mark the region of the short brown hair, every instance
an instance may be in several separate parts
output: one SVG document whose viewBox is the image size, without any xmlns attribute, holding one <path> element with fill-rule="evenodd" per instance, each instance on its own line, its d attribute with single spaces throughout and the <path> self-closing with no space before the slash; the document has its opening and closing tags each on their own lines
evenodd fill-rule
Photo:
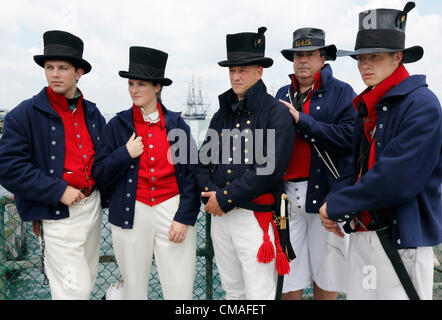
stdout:
<svg viewBox="0 0 442 320">
<path fill-rule="evenodd" d="M 160 90 L 157 94 L 156 92 L 156 97 L 159 102 L 162 103 L 161 96 L 161 94 L 163 86 L 160 84 Z M 155 81 L 152 81 L 152 85 L 155 87 L 158 83 L 159 85 L 159 82 Z"/>
</svg>

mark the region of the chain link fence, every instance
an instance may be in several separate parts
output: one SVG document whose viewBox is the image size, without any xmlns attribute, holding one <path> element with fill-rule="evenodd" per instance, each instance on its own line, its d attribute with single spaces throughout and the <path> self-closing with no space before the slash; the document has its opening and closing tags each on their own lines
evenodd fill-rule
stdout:
<svg viewBox="0 0 442 320">
<path fill-rule="evenodd" d="M 49 285 L 43 285 L 43 275 L 41 271 L 41 248 L 38 240 L 32 232 L 32 222 L 21 222 L 13 201 L 12 197 L 1 197 L 0 202 L 0 299 L 21 300 L 46 300 L 51 298 Z M 224 295 L 215 263 L 213 261 L 213 250 L 210 240 L 210 218 L 201 210 L 197 223 L 197 251 L 196 274 L 193 293 L 193 299 L 223 299 Z M 102 299 L 105 295 L 107 290 L 111 284 L 122 279 L 114 256 L 110 225 L 107 220 L 108 216 L 107 210 L 103 210 L 103 221 L 101 233 L 100 260 L 97 279 L 91 296 L 93 300 Z M 161 286 L 154 260 L 149 282 L 148 299 L 163 299 Z"/>
<path fill-rule="evenodd" d="M 43 285 L 43 275 L 41 271 L 41 250 L 39 242 L 32 231 L 32 223 L 26 222 L 21 222 L 14 204 L 12 197 L 5 196 L 0 198 L 0 299 L 19 300 L 45 300 L 50 299 L 50 290 L 48 285 Z M 225 294 L 222 288 L 216 266 L 213 260 L 213 249 L 210 238 L 210 217 L 201 210 L 197 223 L 197 256 L 196 277 L 194 285 L 193 296 L 194 300 L 201 300 L 224 299 Z M 104 210 L 102 229 L 101 252 L 98 275 L 91 298 L 96 300 L 104 297 L 109 286 L 122 278 L 114 257 L 110 227 L 107 218 L 107 210 Z M 434 282 L 434 292 L 433 299 L 442 300 L 442 246 L 434 247 L 435 257 Z M 148 298 L 152 300 L 163 299 L 161 287 L 154 261 L 150 277 L 148 293 Z M 304 298 L 312 298 L 312 288 L 304 290 Z M 346 295 L 339 295 L 338 299 L 344 299 Z"/>
</svg>

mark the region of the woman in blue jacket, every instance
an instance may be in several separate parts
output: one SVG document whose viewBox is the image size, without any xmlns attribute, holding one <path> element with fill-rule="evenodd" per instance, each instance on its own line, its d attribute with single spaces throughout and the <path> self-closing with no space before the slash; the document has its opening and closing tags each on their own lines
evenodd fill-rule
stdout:
<svg viewBox="0 0 442 320">
<path fill-rule="evenodd" d="M 124 78 L 128 78 L 129 91 L 133 104 L 131 108 L 116 115 L 105 127 L 98 146 L 93 167 L 93 173 L 96 180 L 111 189 L 109 212 L 115 256 L 124 281 L 124 299 L 147 299 L 147 291 L 152 259 L 154 254 L 165 299 L 192 299 L 193 285 L 195 274 L 196 252 L 196 229 L 194 225 L 198 215 L 200 203 L 193 175 L 194 165 L 190 164 L 190 148 L 196 149 L 190 133 L 190 129 L 178 113 L 167 110 L 161 103 L 160 94 L 163 86 L 168 86 L 173 82 L 163 76 L 168 56 L 166 52 L 144 47 L 130 47 L 130 56 L 129 71 L 120 71 L 119 75 Z M 178 130 L 183 141 L 178 141 L 186 155 L 184 163 L 178 163 L 170 145 L 177 140 L 169 142 L 168 137 Z"/>
</svg>

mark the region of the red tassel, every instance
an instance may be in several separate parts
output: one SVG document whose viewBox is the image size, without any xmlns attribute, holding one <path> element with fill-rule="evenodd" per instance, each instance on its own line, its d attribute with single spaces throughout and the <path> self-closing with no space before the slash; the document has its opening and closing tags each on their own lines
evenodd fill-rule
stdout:
<svg viewBox="0 0 442 320">
<path fill-rule="evenodd" d="M 273 244 L 270 240 L 269 235 L 265 233 L 264 237 L 264 241 L 260 248 L 259 248 L 257 256 L 258 262 L 265 263 L 270 263 L 275 257 L 275 252 Z"/>
<path fill-rule="evenodd" d="M 285 254 L 281 251 L 283 250 L 278 250 L 278 252 L 276 258 L 276 269 L 278 274 L 281 275 L 289 274 L 290 270 L 290 265 Z"/>
<path fill-rule="evenodd" d="M 263 237 L 264 241 L 259 249 L 257 254 L 257 258 L 258 262 L 265 263 L 270 263 L 275 257 L 275 250 L 273 244 L 270 240 L 268 233 L 269 225 L 271 221 L 272 213 L 270 212 L 253 212 L 264 234 Z"/>
</svg>

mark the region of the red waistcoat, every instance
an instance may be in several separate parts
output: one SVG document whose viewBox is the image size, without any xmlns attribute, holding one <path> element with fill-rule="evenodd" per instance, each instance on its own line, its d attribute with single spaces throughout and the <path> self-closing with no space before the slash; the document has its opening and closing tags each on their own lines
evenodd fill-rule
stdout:
<svg viewBox="0 0 442 320">
<path fill-rule="evenodd" d="M 283 177 L 284 180 L 287 180 L 303 178 L 308 178 L 309 174 L 311 157 L 311 151 L 309 142 L 300 135 L 296 134 L 291 156 L 289 164 Z M 321 85 L 322 81 L 320 72 L 315 74 L 315 79 L 314 83 L 313 88 L 308 94 L 303 105 L 303 113 L 308 115 L 310 106 L 311 98 L 313 91 L 318 89 Z M 292 83 L 296 93 L 298 91 L 297 84 L 294 74 L 292 77 Z"/>
<path fill-rule="evenodd" d="M 83 101 L 83 94 L 78 99 L 75 111 L 69 110 L 67 98 L 62 95 L 56 93 L 48 86 L 47 93 L 52 108 L 59 114 L 62 119 L 64 128 L 65 142 L 64 169 L 63 178 L 69 185 L 78 189 L 89 188 L 95 185 L 95 181 L 92 177 L 91 169 L 95 153 L 95 149 L 88 130 L 85 119 L 82 101 Z"/>
<path fill-rule="evenodd" d="M 141 111 L 138 106 L 133 105 L 134 122 L 137 135 L 142 137 L 144 146 L 144 150 L 140 158 L 136 199 L 146 205 L 153 206 L 162 202 L 174 196 L 179 193 L 173 162 L 167 159 L 171 159 L 170 143 L 167 139 L 167 134 L 165 124 L 165 120 L 161 106 L 158 102 L 158 111 L 160 115 L 160 121 L 155 123 L 145 122 Z"/>
</svg>

